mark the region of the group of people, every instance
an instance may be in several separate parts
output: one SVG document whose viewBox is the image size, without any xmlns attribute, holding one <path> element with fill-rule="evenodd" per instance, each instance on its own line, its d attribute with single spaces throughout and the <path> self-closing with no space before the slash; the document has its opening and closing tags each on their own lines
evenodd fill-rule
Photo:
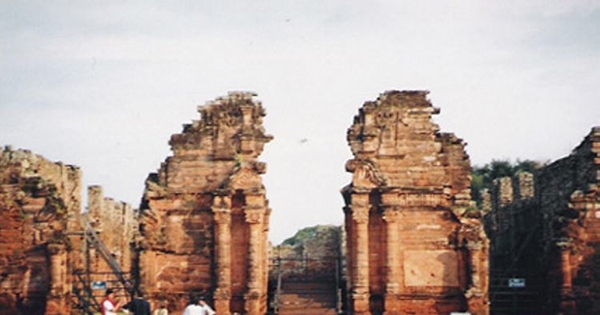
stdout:
<svg viewBox="0 0 600 315">
<path fill-rule="evenodd" d="M 102 315 L 117 315 L 119 311 L 124 310 L 134 315 L 168 315 L 168 310 L 164 304 L 161 304 L 152 314 L 150 303 L 145 299 L 142 291 L 137 291 L 135 294 L 135 298 L 127 303 L 123 300 L 117 301 L 114 290 L 110 289 L 106 289 L 106 296 L 102 302 Z M 215 315 L 214 310 L 208 305 L 204 299 L 196 296 L 191 296 L 190 303 L 184 310 L 183 315 Z"/>
</svg>

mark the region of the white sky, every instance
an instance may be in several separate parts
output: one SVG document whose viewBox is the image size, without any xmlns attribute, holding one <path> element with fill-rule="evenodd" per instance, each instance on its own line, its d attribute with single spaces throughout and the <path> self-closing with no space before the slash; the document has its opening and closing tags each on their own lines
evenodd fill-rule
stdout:
<svg viewBox="0 0 600 315">
<path fill-rule="evenodd" d="M 364 101 L 374 100 L 383 90 L 429 89 L 431 102 L 443 111 L 435 119 L 443 132 L 453 132 L 468 143 L 467 150 L 474 165 L 482 165 L 494 159 L 520 159 L 555 160 L 570 153 L 594 125 L 600 125 L 600 0 L 411 1 L 287 0 L 247 1 L 152 1 L 20 1 L 0 0 L 0 144 L 26 149 L 50 159 L 82 167 L 85 185 L 101 184 L 107 196 L 138 206 L 148 173 L 155 172 L 170 153 L 168 141 L 172 134 L 181 132 L 183 124 L 199 118 L 195 107 L 235 89 L 255 91 L 266 110 L 265 129 L 276 138 L 266 146 L 261 159 L 269 166 L 264 179 L 272 209 L 271 240 L 277 244 L 301 228 L 318 224 L 341 224 L 343 202 L 339 190 L 351 180 L 343 165 L 352 157 L 344 135 Z"/>
</svg>

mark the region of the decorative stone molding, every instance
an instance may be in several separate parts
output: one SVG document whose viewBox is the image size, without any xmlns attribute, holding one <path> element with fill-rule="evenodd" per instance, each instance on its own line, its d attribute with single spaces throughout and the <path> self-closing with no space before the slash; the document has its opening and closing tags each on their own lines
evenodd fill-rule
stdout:
<svg viewBox="0 0 600 315">
<path fill-rule="evenodd" d="M 172 291 L 195 292 L 207 292 L 207 297 L 213 296 L 216 313 L 220 314 L 243 313 L 250 315 L 260 315 L 259 310 L 266 309 L 266 272 L 269 264 L 266 259 L 268 214 L 266 194 L 260 175 L 266 172 L 266 164 L 257 160 L 263 148 L 273 137 L 265 133 L 262 120 L 266 113 L 260 102 L 254 99 L 257 94 L 250 92 L 232 92 L 198 107 L 200 119 L 185 125 L 181 133 L 173 135 L 169 141 L 174 155 L 167 158 L 157 173 L 149 175 L 149 183 L 141 208 L 143 213 L 155 213 L 156 223 L 142 235 L 147 239 L 155 239 L 162 234 L 169 235 L 165 246 L 156 245 L 150 249 L 155 255 L 143 255 L 140 262 L 145 265 L 161 264 L 162 268 L 149 273 L 143 280 L 152 294 L 156 294 L 159 288 L 178 286 Z M 184 278 L 189 280 L 182 283 L 171 283 L 167 279 Z M 176 293 L 166 292 L 169 299 L 176 299 Z M 237 300 L 241 295 L 249 299 L 241 304 Z M 182 310 L 177 308 L 171 311 L 177 312 Z"/>
<path fill-rule="evenodd" d="M 481 260 L 486 258 L 487 248 L 479 221 L 461 216 L 472 203 L 470 199 L 470 162 L 464 150 L 465 142 L 450 133 L 439 133 L 439 127 L 431 121 L 432 116 L 440 112 L 426 99 L 427 91 L 386 91 L 375 101 L 365 103 L 359 111 L 347 133 L 347 141 L 355 157 L 346 163 L 346 170 L 353 173 L 352 183 L 341 190 L 345 203 L 346 229 L 348 238 L 349 300 L 353 314 L 441 314 L 436 305 L 445 305 L 445 311 L 464 311 L 464 299 L 469 299 L 469 311 L 475 314 L 488 314 L 489 306 L 485 301 L 487 282 L 486 270 Z M 477 249 L 463 247 L 461 243 L 472 240 L 481 240 Z M 468 259 L 469 253 L 476 253 L 476 258 Z M 456 293 L 463 292 L 463 297 Z"/>
</svg>

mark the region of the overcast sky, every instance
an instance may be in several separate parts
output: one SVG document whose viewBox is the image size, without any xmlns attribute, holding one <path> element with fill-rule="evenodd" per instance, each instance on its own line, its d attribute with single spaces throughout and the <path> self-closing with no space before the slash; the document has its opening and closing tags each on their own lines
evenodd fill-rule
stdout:
<svg viewBox="0 0 600 315">
<path fill-rule="evenodd" d="M 272 212 L 270 238 L 277 244 L 303 227 L 319 224 L 342 224 L 343 202 L 339 190 L 350 182 L 350 174 L 345 172 L 344 163 L 352 157 L 345 136 L 360 106 L 387 90 L 421 89 L 430 91 L 430 99 L 442 112 L 434 118 L 444 132 L 453 132 L 468 143 L 467 149 L 473 165 L 482 165 L 494 159 L 516 159 L 555 160 L 568 154 L 600 120 L 600 0 L 409 1 L 289 0 L 243 1 L 136 1 L 0 1 L 0 144 L 33 151 L 51 160 L 81 166 L 85 185 L 102 184 L 106 195 L 138 207 L 147 174 L 155 171 L 171 152 L 167 142 L 172 134 L 182 132 L 182 125 L 200 117 L 195 107 L 233 90 L 255 91 L 267 112 L 264 122 L 267 133 L 275 137 L 259 158 L 268 164 L 264 180 Z"/>
</svg>

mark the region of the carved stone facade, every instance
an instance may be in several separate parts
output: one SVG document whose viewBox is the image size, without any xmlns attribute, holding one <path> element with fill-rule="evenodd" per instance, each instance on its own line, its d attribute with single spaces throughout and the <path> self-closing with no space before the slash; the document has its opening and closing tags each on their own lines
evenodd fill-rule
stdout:
<svg viewBox="0 0 600 315">
<path fill-rule="evenodd" d="M 265 133 L 262 123 L 265 111 L 261 104 L 253 99 L 254 93 L 234 92 L 198 108 L 201 119 L 185 125 L 182 133 L 173 135 L 170 142 L 173 153 L 161 166 L 159 172 L 148 177 L 141 207 L 139 255 L 140 284 L 150 295 L 154 302 L 167 301 L 170 310 L 177 311 L 184 309 L 189 294 L 202 294 L 210 300 L 218 314 L 225 315 L 240 313 L 252 315 L 265 314 L 267 309 L 268 231 L 270 210 L 261 176 L 266 170 L 265 164 L 257 160 L 265 144 L 273 139 Z"/>
<path fill-rule="evenodd" d="M 343 300 L 348 302 L 349 314 L 443 314 L 464 311 L 479 315 L 489 314 L 488 286 L 497 298 L 505 293 L 496 290 L 507 278 L 524 280 L 534 297 L 529 308 L 523 300 L 510 300 L 522 306 L 515 314 L 599 314 L 600 306 L 600 127 L 595 127 L 572 154 L 539 170 L 535 175 L 522 173 L 515 179 L 499 179 L 493 192 L 484 193 L 481 213 L 470 199 L 470 164 L 463 141 L 452 134 L 441 133 L 431 118 L 440 111 L 432 106 L 424 91 L 389 91 L 361 108 L 346 136 L 354 157 L 346 163 L 346 169 L 353 174 L 352 182 L 342 190 L 345 206 L 344 240 L 346 261 L 320 265 L 335 246 L 313 243 L 298 252 L 303 269 L 315 276 L 329 275 L 337 267 L 347 272 L 336 277 L 333 295 L 347 288 L 346 297 L 322 309 L 338 311 Z M 188 295 L 203 294 L 221 315 L 267 313 L 269 206 L 261 176 L 267 167 L 257 159 L 271 138 L 261 125 L 265 112 L 252 93 L 235 92 L 198 108 L 201 119 L 185 125 L 182 132 L 171 137 L 172 156 L 167 158 L 157 173 L 149 175 L 139 211 L 104 196 L 100 186 L 89 187 L 87 218 L 107 248 L 107 255 L 116 258 L 123 271 L 135 271 L 136 283 L 146 292 L 155 306 L 164 301 L 175 315 L 186 306 Z M 81 219 L 81 171 L 77 167 L 49 161 L 30 152 L 5 147 L 0 158 L 0 314 L 56 315 L 75 312 L 78 291 L 91 287 L 90 281 L 109 280 L 111 269 L 86 242 Z M 482 229 L 481 214 L 486 213 L 486 229 L 492 241 L 490 261 L 493 282 L 488 278 L 488 241 Z M 492 312 L 503 302 L 492 298 Z M 276 273 L 289 281 L 296 265 L 289 274 Z M 74 275 L 86 271 L 86 280 Z M 312 245 L 326 250 L 312 252 Z M 312 265 L 306 257 L 317 257 Z"/>
<path fill-rule="evenodd" d="M 350 303 L 350 312 L 354 314 L 447 314 L 453 311 L 468 311 L 474 314 L 488 314 L 487 292 L 488 288 L 488 242 L 470 196 L 470 163 L 462 140 L 449 133 L 439 133 L 439 128 L 431 121 L 432 115 L 440 113 L 427 99 L 425 91 L 390 91 L 383 94 L 375 101 L 365 103 L 348 131 L 347 139 L 355 158 L 346 163 L 347 171 L 353 173 L 352 183 L 342 190 L 345 203 L 345 225 L 347 236 L 348 299 Z"/>
<path fill-rule="evenodd" d="M 600 127 L 594 127 L 580 145 L 568 156 L 539 169 L 535 175 L 524 173 L 513 181 L 509 177 L 498 180 L 496 192 L 490 195 L 491 212 L 486 215 L 486 228 L 492 241 L 491 252 L 492 275 L 501 274 L 524 279 L 527 291 L 535 297 L 528 311 L 526 301 L 518 301 L 519 310 L 532 314 L 600 314 L 600 246 L 600 198 L 598 194 L 600 187 Z M 492 305 L 492 310 L 502 311 L 511 307 L 502 305 L 503 301 L 498 301 Z M 492 289 L 492 295 L 501 297 L 502 286 L 495 285 Z"/>
<path fill-rule="evenodd" d="M 72 272 L 76 266 L 81 264 L 81 253 L 75 250 L 81 243 L 81 239 L 70 237 L 68 231 L 81 230 L 78 222 L 81 205 L 81 172 L 77 167 L 51 162 L 26 150 L 13 150 L 7 146 L 0 155 L 0 239 L 0 314 L 43 314 L 47 315 L 64 314 L 71 309 L 69 298 L 71 294 Z"/>
</svg>

